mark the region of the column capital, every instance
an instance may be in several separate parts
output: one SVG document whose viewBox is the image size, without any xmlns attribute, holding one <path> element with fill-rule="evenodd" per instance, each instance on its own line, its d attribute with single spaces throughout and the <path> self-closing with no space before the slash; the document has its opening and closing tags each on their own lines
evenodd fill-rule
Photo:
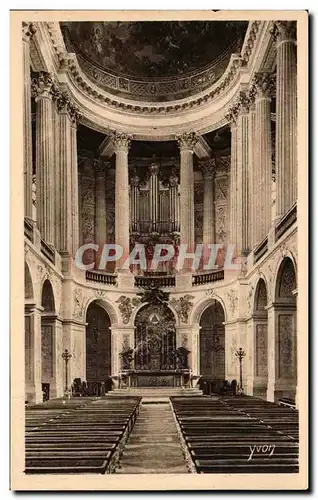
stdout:
<svg viewBox="0 0 318 500">
<path fill-rule="evenodd" d="M 253 87 L 255 90 L 255 97 L 258 98 L 270 98 L 273 90 L 274 88 L 275 81 L 274 77 L 271 73 L 265 72 L 258 72 L 254 74 L 253 83 Z"/>
<path fill-rule="evenodd" d="M 204 159 L 199 162 L 199 166 L 203 176 L 204 181 L 205 180 L 211 180 L 214 178 L 215 172 L 216 163 L 214 158 L 206 158 L 208 159 Z"/>
<path fill-rule="evenodd" d="M 34 35 L 36 33 L 37 29 L 35 24 L 30 22 L 22 22 L 22 34 L 23 40 L 29 42 Z"/>
<path fill-rule="evenodd" d="M 37 77 L 33 78 L 31 85 L 31 91 L 37 102 L 40 98 L 57 98 L 58 94 L 58 85 L 54 80 L 51 74 L 46 72 L 40 72 Z"/>
<path fill-rule="evenodd" d="M 191 132 L 189 133 L 185 133 L 181 135 L 176 138 L 177 140 L 180 151 L 187 150 L 193 152 L 196 144 L 198 141 L 198 137 L 196 133 L 195 132 Z"/>
<path fill-rule="evenodd" d="M 294 42 L 296 41 L 296 25 L 295 21 L 275 21 L 271 29 L 271 33 L 273 37 L 277 44 L 278 45 L 282 42 L 287 42 L 285 41 Z"/>
<path fill-rule="evenodd" d="M 229 108 L 228 112 L 225 116 L 226 119 L 230 122 L 231 126 L 236 126 L 237 119 L 238 115 L 238 106 L 236 102 L 231 108 Z"/>
<path fill-rule="evenodd" d="M 122 151 L 128 153 L 131 144 L 132 136 L 131 136 L 127 134 L 117 132 L 113 132 L 111 135 L 111 141 L 113 145 L 115 153 Z"/>
<path fill-rule="evenodd" d="M 73 124 L 76 124 L 80 117 L 81 116 L 78 109 L 71 100 L 70 95 L 66 92 L 62 92 L 64 93 L 58 93 L 58 95 L 55 95 L 54 98 L 56 103 L 57 109 L 60 114 L 66 114 L 69 116 L 70 120 Z"/>
<path fill-rule="evenodd" d="M 246 114 L 249 112 L 249 108 L 251 103 L 249 97 L 248 91 L 240 91 L 237 101 L 237 110 L 238 114 Z"/>
</svg>

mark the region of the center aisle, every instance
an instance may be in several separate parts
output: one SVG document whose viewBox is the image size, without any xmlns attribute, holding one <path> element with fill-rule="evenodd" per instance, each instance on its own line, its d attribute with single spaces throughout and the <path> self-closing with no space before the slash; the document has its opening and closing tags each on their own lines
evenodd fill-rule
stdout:
<svg viewBox="0 0 318 500">
<path fill-rule="evenodd" d="M 150 473 L 188 473 L 186 461 L 183 455 L 172 410 L 169 402 L 162 402 L 158 403 L 144 403 L 137 418 L 136 422 L 124 449 L 119 466 L 116 471 L 117 474 Z"/>
</svg>

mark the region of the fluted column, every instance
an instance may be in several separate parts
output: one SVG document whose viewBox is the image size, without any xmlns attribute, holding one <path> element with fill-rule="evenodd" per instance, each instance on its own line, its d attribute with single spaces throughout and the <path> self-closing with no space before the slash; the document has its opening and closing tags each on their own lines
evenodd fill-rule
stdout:
<svg viewBox="0 0 318 500">
<path fill-rule="evenodd" d="M 72 214 L 73 210 L 72 203 L 74 186 L 72 180 L 72 129 L 73 123 L 76 118 L 76 111 L 67 93 L 62 93 L 57 99 L 57 107 L 59 115 L 58 120 L 58 127 L 57 132 L 59 136 L 59 157 L 57 165 L 56 188 L 57 197 L 56 198 L 56 224 L 57 234 L 56 238 L 58 250 L 72 254 L 73 250 L 73 221 Z"/>
<path fill-rule="evenodd" d="M 24 83 L 23 98 L 23 115 L 24 137 L 24 213 L 26 217 L 33 218 L 32 191 L 32 129 L 31 106 L 31 84 L 30 61 L 30 41 L 36 30 L 35 24 L 23 22 L 22 24 L 23 54 L 23 72 Z"/>
<path fill-rule="evenodd" d="M 71 123 L 71 157 L 72 179 L 72 233 L 73 255 L 75 255 L 79 247 L 79 201 L 78 194 L 79 190 L 78 181 L 78 168 L 77 145 L 77 125 L 80 114 L 76 111 L 73 115 Z"/>
<path fill-rule="evenodd" d="M 36 167 L 37 205 L 37 225 L 40 231 L 42 237 L 48 244 L 54 244 L 54 228 L 55 224 L 54 209 L 54 143 L 53 112 L 53 102 L 52 98 L 56 93 L 57 89 L 50 74 L 42 71 L 37 78 L 33 80 L 32 87 L 37 105 L 36 110 Z"/>
<path fill-rule="evenodd" d="M 200 164 L 202 171 L 203 178 L 204 182 L 203 205 L 203 245 L 211 244 L 215 243 L 215 199 L 214 188 L 215 166 L 215 159 L 208 159 Z"/>
<path fill-rule="evenodd" d="M 174 232 L 175 231 L 179 231 L 179 212 L 178 201 L 179 203 L 178 196 L 178 177 L 173 169 L 172 174 L 169 178 L 169 202 L 170 216 L 171 226 L 170 230 Z"/>
<path fill-rule="evenodd" d="M 138 188 L 140 180 L 137 174 L 135 173 L 131 179 L 131 221 L 132 231 L 135 232 L 139 230 L 139 226 L 138 228 L 139 222 L 139 190 Z"/>
<path fill-rule="evenodd" d="M 129 192 L 128 169 L 128 153 L 131 140 L 128 135 L 124 134 L 115 133 L 112 137 L 116 158 L 115 196 L 115 243 L 123 248 L 123 253 L 122 258 L 117 261 L 117 270 L 121 270 L 123 264 L 129 255 Z"/>
<path fill-rule="evenodd" d="M 235 106 L 230 109 L 228 114 L 226 116 L 230 124 L 231 128 L 231 159 L 229 181 L 229 204 L 228 208 L 229 218 L 229 225 L 228 244 L 235 245 L 237 248 L 237 228 L 236 230 L 237 222 L 237 107 Z"/>
<path fill-rule="evenodd" d="M 195 240 L 194 235 L 194 185 L 193 162 L 193 154 L 195 145 L 197 141 L 197 136 L 193 133 L 188 133 L 178 138 L 178 142 L 180 150 L 180 240 L 181 244 L 187 244 L 187 252 L 193 252 Z M 191 268 L 192 261 L 186 259 L 184 265 L 185 269 Z"/>
<path fill-rule="evenodd" d="M 247 94 L 244 92 L 240 92 L 238 103 L 237 134 L 237 197 L 236 201 L 237 213 L 236 217 L 237 235 L 237 249 L 240 254 L 248 248 L 248 221 L 249 217 L 248 202 L 248 160 L 249 128 L 248 129 L 249 120 L 248 116 L 249 110 L 249 100 Z"/>
<path fill-rule="evenodd" d="M 258 188 L 256 172 L 256 156 L 257 150 L 255 142 L 255 136 L 256 132 L 255 125 L 255 105 L 254 100 L 253 102 L 254 95 L 249 95 L 250 99 L 253 99 L 250 103 L 249 114 L 249 138 L 250 138 L 248 147 L 249 161 L 248 174 L 249 172 L 249 216 L 249 232 L 248 230 L 249 237 L 248 246 L 251 250 L 257 242 L 256 238 L 257 226 L 258 212 L 256 209 L 257 197 L 256 195 Z"/>
<path fill-rule="evenodd" d="M 99 245 L 100 252 L 102 252 L 103 247 L 106 242 L 107 244 L 107 227 L 106 220 L 107 222 L 106 205 L 106 179 L 105 164 L 100 160 L 95 159 L 93 165 L 95 172 L 95 243 Z"/>
<path fill-rule="evenodd" d="M 287 212 L 297 198 L 297 72 L 296 49 L 296 36 L 295 23 L 290 21 L 279 21 L 275 23 L 273 32 L 277 45 L 276 108 L 276 174 L 277 192 L 276 205 L 277 215 L 280 216 Z"/>
<path fill-rule="evenodd" d="M 255 146 L 257 150 L 255 170 L 256 176 L 256 181 L 255 186 L 256 190 L 255 197 L 259 201 L 258 214 L 258 220 L 255 228 L 256 232 L 256 243 L 265 238 L 268 234 L 271 222 L 271 192 L 272 174 L 271 119 L 271 111 L 270 107 L 271 97 L 270 95 L 273 87 L 273 80 L 271 75 L 267 73 L 257 73 L 254 78 L 254 82 L 256 91 L 255 102 Z"/>
</svg>

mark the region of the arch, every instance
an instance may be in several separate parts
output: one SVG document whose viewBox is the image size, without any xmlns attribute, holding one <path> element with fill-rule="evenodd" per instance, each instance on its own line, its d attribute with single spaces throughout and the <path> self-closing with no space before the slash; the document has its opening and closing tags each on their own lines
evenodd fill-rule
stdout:
<svg viewBox="0 0 318 500">
<path fill-rule="evenodd" d="M 24 271 L 24 293 L 25 299 L 34 299 L 34 288 L 29 266 L 27 262 L 25 260 Z"/>
<path fill-rule="evenodd" d="M 45 279 L 45 280 L 42 286 L 41 300 L 41 304 L 43 308 L 45 313 L 49 312 L 54 313 L 55 311 L 55 302 L 52 284 L 49 280 L 50 279 Z"/>
<path fill-rule="evenodd" d="M 222 298 L 215 294 L 213 294 L 213 297 L 207 298 L 205 298 L 198 302 L 194 308 L 193 309 L 190 318 L 190 323 L 191 325 L 200 323 L 200 320 L 203 313 L 209 306 L 214 304 L 214 300 L 220 303 L 223 309 L 224 315 L 224 322 L 228 321 L 227 320 L 227 313 L 226 309 L 225 304 Z"/>
<path fill-rule="evenodd" d="M 200 367 L 200 374 L 213 379 L 222 381 L 225 377 L 225 325 L 224 327 L 225 318 L 224 309 L 221 303 L 217 300 L 213 300 L 202 312 L 199 323 L 200 325 L 200 347 L 199 351 Z"/>
<path fill-rule="evenodd" d="M 264 313 L 266 312 L 265 308 L 267 304 L 268 299 L 268 295 L 266 283 L 263 277 L 261 277 L 258 281 L 255 289 L 254 298 L 253 312 L 256 313 Z"/>
<path fill-rule="evenodd" d="M 256 287 L 254 297 L 253 312 L 254 318 L 253 327 L 254 331 L 253 348 L 253 395 L 261 398 L 266 399 L 268 379 L 268 312 L 266 307 L 268 302 L 268 289 L 264 278 L 263 276 L 259 278 Z"/>
<path fill-rule="evenodd" d="M 148 303 L 141 303 L 133 310 L 130 321 L 134 326 L 135 322 L 135 321 L 138 314 L 143 308 L 149 305 Z M 167 307 L 171 312 L 173 314 L 176 326 L 180 325 L 180 321 L 176 311 L 175 310 L 171 305 L 172 304 L 165 304 Z"/>
<path fill-rule="evenodd" d="M 140 308 L 135 317 L 135 343 L 134 347 L 135 359 L 135 368 L 138 370 L 148 370 L 152 371 L 176 369 L 176 359 L 175 355 L 176 345 L 176 327 L 174 314 L 167 304 L 144 304 L 144 307 Z"/>
<path fill-rule="evenodd" d="M 279 265 L 276 277 L 275 284 L 275 302 L 281 302 L 296 303 L 296 300 L 292 292 L 297 288 L 296 268 L 293 261 L 290 256 L 285 256 Z"/>
<path fill-rule="evenodd" d="M 106 311 L 110 318 L 112 327 L 114 327 L 118 325 L 118 317 L 117 312 L 114 306 L 108 301 L 104 298 L 100 298 L 92 297 L 87 301 L 84 317 L 86 318 L 88 309 L 91 304 L 95 302 L 95 303 L 101 307 Z"/>
<path fill-rule="evenodd" d="M 111 319 L 104 305 L 98 299 L 90 302 L 85 314 L 86 322 L 86 379 L 90 394 L 98 394 L 98 385 L 108 380 L 111 374 Z"/>
</svg>

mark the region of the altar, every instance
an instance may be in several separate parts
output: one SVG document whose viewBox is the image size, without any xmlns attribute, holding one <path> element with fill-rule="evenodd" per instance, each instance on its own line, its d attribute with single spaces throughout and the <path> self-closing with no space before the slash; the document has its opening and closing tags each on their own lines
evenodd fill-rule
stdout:
<svg viewBox="0 0 318 500">
<path fill-rule="evenodd" d="M 122 370 L 120 374 L 119 388 L 143 387 L 190 387 L 191 381 L 191 374 L 189 369 L 181 369 L 179 370 L 162 370 L 158 371 L 150 370 Z"/>
</svg>

